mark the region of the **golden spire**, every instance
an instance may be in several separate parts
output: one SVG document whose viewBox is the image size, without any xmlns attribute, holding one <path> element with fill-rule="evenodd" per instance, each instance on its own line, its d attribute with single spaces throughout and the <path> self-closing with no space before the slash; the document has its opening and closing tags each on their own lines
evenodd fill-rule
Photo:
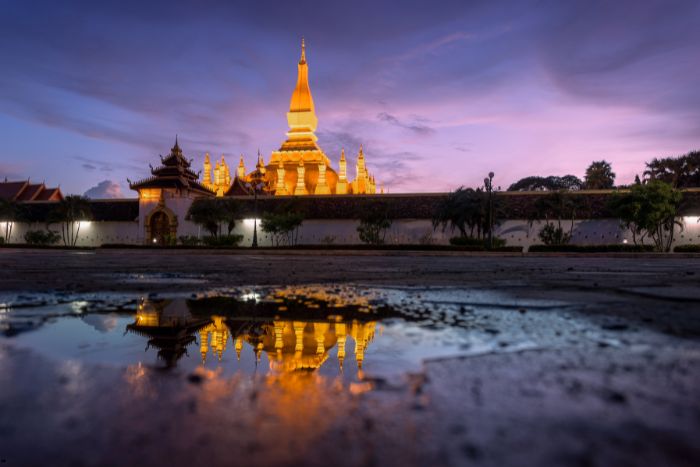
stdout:
<svg viewBox="0 0 700 467">
<path fill-rule="evenodd" d="M 305 122 L 297 122 L 299 123 L 308 124 L 314 132 L 316 126 L 315 109 L 309 85 L 308 76 L 308 66 L 306 61 L 305 48 L 305 43 L 302 38 L 302 48 L 301 57 L 298 66 L 298 76 L 297 83 L 292 96 L 290 104 L 290 113 L 305 112 L 310 112 L 312 118 L 304 118 Z M 298 123 L 290 121 L 290 127 L 294 127 Z"/>
<path fill-rule="evenodd" d="M 239 163 L 237 171 L 237 177 L 241 179 L 245 178 L 245 167 L 243 155 L 241 154 Z"/>
</svg>

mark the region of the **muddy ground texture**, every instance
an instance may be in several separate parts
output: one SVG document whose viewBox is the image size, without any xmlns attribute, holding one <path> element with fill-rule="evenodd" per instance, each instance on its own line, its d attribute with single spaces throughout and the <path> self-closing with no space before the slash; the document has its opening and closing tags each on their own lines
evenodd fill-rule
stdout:
<svg viewBox="0 0 700 467">
<path fill-rule="evenodd" d="M 369 465 L 700 465 L 700 257 L 487 256 L 456 254 L 313 252 L 287 254 L 120 250 L 54 251 L 0 249 L 0 302 L 19 303 L 50 297 L 79 297 L 108 292 L 140 295 L 195 294 L 219 288 L 305 284 L 351 284 L 356 287 L 401 287 L 415 299 L 432 292 L 491 291 L 497 298 L 496 313 L 472 332 L 492 336 L 499 349 L 481 354 L 462 353 L 426 360 L 418 370 L 390 380 L 367 373 L 364 386 L 349 389 L 308 374 L 304 383 L 238 377 L 223 379 L 209 373 L 191 374 L 57 361 L 12 343 L 12 339 L 0 340 L 0 460 L 8 465 Z M 457 326 L 459 319 L 436 309 L 431 319 L 441 326 Z M 450 303 L 456 313 L 468 313 L 473 303 Z M 512 350 L 513 344 L 524 335 L 534 346 Z M 561 306 L 528 306 L 535 300 L 548 300 Z"/>
</svg>

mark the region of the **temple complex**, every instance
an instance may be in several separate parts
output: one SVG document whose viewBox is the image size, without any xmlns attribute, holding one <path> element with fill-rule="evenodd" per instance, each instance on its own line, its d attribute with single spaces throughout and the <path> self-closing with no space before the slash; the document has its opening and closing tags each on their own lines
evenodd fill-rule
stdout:
<svg viewBox="0 0 700 467">
<path fill-rule="evenodd" d="M 211 166 L 208 155 L 205 156 L 204 171 L 204 185 L 210 187 L 220 196 L 224 194 L 241 194 L 241 187 L 245 187 L 256 176 L 263 179 L 265 192 L 279 196 L 284 195 L 298 196 L 305 195 L 355 194 L 376 194 L 376 184 L 374 178 L 367 169 L 362 147 L 359 147 L 354 180 L 349 182 L 347 174 L 347 163 L 343 149 L 340 155 L 338 172 L 332 166 L 331 161 L 318 144 L 315 132 L 317 128 L 318 120 L 309 83 L 309 73 L 304 40 L 302 39 L 300 59 L 298 63 L 297 83 L 293 91 L 287 116 L 288 127 L 287 137 L 278 150 L 273 151 L 266 165 L 259 153 L 255 170 L 246 174 L 242 156 L 235 177 L 234 184 L 229 191 L 221 190 L 220 181 L 229 184 L 228 169 L 223 159 L 216 166 L 226 175 L 221 175 L 221 180 L 212 181 L 210 174 Z"/>
</svg>

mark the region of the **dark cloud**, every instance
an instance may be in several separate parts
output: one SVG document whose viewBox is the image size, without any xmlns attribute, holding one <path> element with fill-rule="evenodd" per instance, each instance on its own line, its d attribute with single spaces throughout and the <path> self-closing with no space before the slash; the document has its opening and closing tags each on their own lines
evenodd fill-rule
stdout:
<svg viewBox="0 0 700 467">
<path fill-rule="evenodd" d="M 85 197 L 96 199 L 100 199 L 123 198 L 124 196 L 120 185 L 113 181 L 109 180 L 105 180 L 100 182 L 95 186 L 87 190 L 84 194 Z"/>
<path fill-rule="evenodd" d="M 381 112 L 376 116 L 379 120 L 401 128 L 403 128 L 420 135 L 428 135 L 433 133 L 436 131 L 434 129 L 424 124 L 420 123 L 416 121 L 412 122 L 406 122 L 401 120 L 395 116 L 386 112 Z"/>
</svg>

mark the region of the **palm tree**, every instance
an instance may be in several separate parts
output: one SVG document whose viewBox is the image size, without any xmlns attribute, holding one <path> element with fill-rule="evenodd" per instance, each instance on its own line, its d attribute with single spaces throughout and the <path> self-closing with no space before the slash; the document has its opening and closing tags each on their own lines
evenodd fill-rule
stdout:
<svg viewBox="0 0 700 467">
<path fill-rule="evenodd" d="M 584 182 L 585 189 L 608 189 L 613 188 L 616 174 L 612 172 L 611 164 L 604 160 L 592 162 L 586 170 Z"/>
<path fill-rule="evenodd" d="M 480 239 L 488 230 L 488 200 L 482 189 L 475 189 L 461 187 L 454 192 L 449 194 L 440 204 L 437 208 L 432 222 L 434 229 L 441 228 L 443 232 L 449 227 L 452 230 L 458 230 L 462 238 L 474 237 Z"/>
<path fill-rule="evenodd" d="M 20 220 L 21 216 L 21 206 L 15 201 L 4 199 L 0 199 L 0 222 L 4 222 L 5 233 L 4 238 L 5 243 L 10 243 L 14 223 Z"/>
<path fill-rule="evenodd" d="M 88 198 L 78 195 L 69 195 L 59 202 L 49 219 L 49 223 L 61 223 L 61 235 L 65 246 L 76 246 L 80 232 L 81 221 L 86 221 L 92 219 L 92 211 L 90 202 Z"/>
</svg>

